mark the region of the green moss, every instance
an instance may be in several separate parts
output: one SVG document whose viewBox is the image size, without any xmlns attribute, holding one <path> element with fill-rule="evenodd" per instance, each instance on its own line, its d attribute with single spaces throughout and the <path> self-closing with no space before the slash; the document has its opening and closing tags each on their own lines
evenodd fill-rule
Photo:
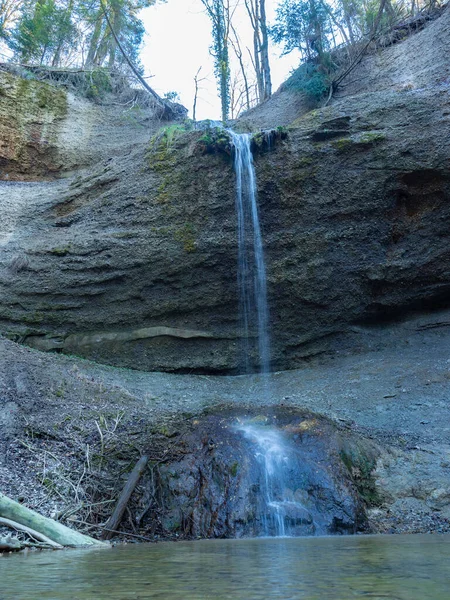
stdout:
<svg viewBox="0 0 450 600">
<path fill-rule="evenodd" d="M 22 115 L 35 112 L 36 109 L 53 114 L 57 118 L 64 117 L 67 113 L 67 95 L 66 91 L 42 82 L 32 81 L 21 78 L 13 78 L 11 83 L 15 84 L 16 100 L 16 108 Z"/>
<path fill-rule="evenodd" d="M 300 168 L 292 172 L 292 176 L 283 178 L 283 187 L 288 190 L 295 189 L 293 190 L 299 191 L 306 181 L 313 179 L 317 172 L 317 167 L 308 167 L 306 168 Z"/>
<path fill-rule="evenodd" d="M 364 448 L 361 444 L 355 443 L 347 444 L 341 449 L 340 456 L 342 461 L 346 467 L 355 483 L 359 493 L 364 501 L 369 506 L 375 506 L 380 505 L 382 501 L 376 488 L 373 473 L 376 466 L 376 454 L 373 448 Z"/>
<path fill-rule="evenodd" d="M 292 122 L 288 129 L 298 129 L 296 128 L 305 129 L 316 129 L 320 125 L 323 118 L 323 110 L 319 109 L 314 109 L 303 115 L 297 119 Z"/>
<path fill-rule="evenodd" d="M 346 152 L 354 148 L 355 150 L 371 147 L 376 144 L 385 140 L 386 136 L 379 132 L 363 132 L 363 133 L 355 135 L 351 137 L 346 137 L 335 140 L 331 142 L 331 146 L 341 153 Z"/>
<path fill-rule="evenodd" d="M 230 473 L 234 478 L 237 474 L 238 469 L 239 467 L 239 463 L 237 462 L 235 462 L 231 465 L 230 469 Z"/>
<path fill-rule="evenodd" d="M 55 391 L 55 395 L 59 398 L 63 398 L 65 394 L 65 387 L 62 383 L 61 386 Z"/>
<path fill-rule="evenodd" d="M 23 98 L 30 95 L 30 93 L 32 82 L 28 80 L 21 78 L 17 78 L 10 76 L 11 80 L 11 84 L 16 84 L 16 94 L 19 99 Z"/>
<path fill-rule="evenodd" d="M 287 129 L 281 126 L 277 127 L 278 128 L 258 132 L 252 136 L 251 141 L 252 152 L 258 152 L 267 151 L 273 149 L 278 142 L 287 138 L 288 134 Z"/>
<path fill-rule="evenodd" d="M 350 147 L 354 145 L 354 141 L 350 138 L 342 138 L 332 142 L 331 145 L 339 152 L 343 152 L 347 151 Z"/>
<path fill-rule="evenodd" d="M 22 316 L 20 319 L 22 322 L 30 324 L 39 324 L 43 322 L 47 316 L 43 313 L 38 311 L 33 311 L 35 312 L 29 312 Z"/>
<path fill-rule="evenodd" d="M 97 68 L 90 73 L 89 84 L 86 90 L 85 94 L 88 99 L 94 100 L 100 100 L 108 93 L 112 91 L 111 77 L 110 73 L 107 69 Z"/>
<path fill-rule="evenodd" d="M 150 168 L 154 171 L 159 172 L 166 172 L 173 169 L 177 162 L 176 157 L 177 143 L 188 130 L 184 124 L 175 124 L 161 129 L 151 138 L 148 156 Z"/>
<path fill-rule="evenodd" d="M 138 234 L 135 232 L 125 231 L 123 232 L 119 232 L 111 234 L 111 237 L 119 239 L 132 239 L 138 237 Z"/>
<path fill-rule="evenodd" d="M 358 142 L 358 143 L 363 144 L 370 144 L 370 145 L 386 140 L 386 135 L 383 134 L 378 132 L 365 132 L 359 137 Z"/>
<path fill-rule="evenodd" d="M 312 157 L 310 156 L 305 156 L 301 158 L 300 158 L 297 163 L 296 166 L 298 168 L 304 168 L 311 165 L 314 161 Z"/>
<path fill-rule="evenodd" d="M 67 98 L 66 94 L 63 90 L 57 89 L 42 83 L 36 83 L 36 99 L 38 107 L 53 113 L 57 116 L 63 117 L 67 112 Z"/>
<path fill-rule="evenodd" d="M 171 195 L 169 190 L 169 186 L 170 182 L 169 178 L 166 176 L 161 182 L 157 189 L 157 195 L 155 199 L 157 203 L 161 204 L 165 204 L 169 202 Z"/>
<path fill-rule="evenodd" d="M 195 236 L 195 228 L 192 223 L 185 223 L 183 227 L 174 231 L 174 239 L 178 242 L 182 244 L 185 252 L 190 253 L 196 251 L 197 247 Z"/>
<path fill-rule="evenodd" d="M 185 125 L 181 124 L 175 124 L 161 128 L 153 137 L 150 142 L 150 151 L 170 151 L 173 147 L 175 141 L 187 131 Z"/>
<path fill-rule="evenodd" d="M 70 244 L 63 247 L 55 247 L 49 250 L 49 253 L 58 256 L 63 256 L 67 255 L 70 251 L 71 247 Z"/>
<path fill-rule="evenodd" d="M 153 430 L 153 433 L 160 434 L 158 435 L 163 435 L 164 437 L 171 438 L 175 437 L 178 433 L 176 429 L 171 428 L 165 424 L 160 425 L 160 426 Z"/>
<path fill-rule="evenodd" d="M 262 147 L 264 142 L 265 137 L 264 132 L 260 132 L 254 135 L 253 134 L 252 141 L 256 147 Z"/>
<path fill-rule="evenodd" d="M 231 154 L 231 140 L 229 134 L 223 128 L 217 127 L 213 127 L 205 130 L 201 136 L 197 141 L 197 147 L 200 153 L 205 154 L 212 154 L 223 153 L 230 156 Z"/>
</svg>

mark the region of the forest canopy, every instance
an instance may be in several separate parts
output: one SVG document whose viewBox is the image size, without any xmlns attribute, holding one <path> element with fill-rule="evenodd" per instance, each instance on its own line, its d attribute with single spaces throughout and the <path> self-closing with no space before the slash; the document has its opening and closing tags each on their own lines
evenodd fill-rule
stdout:
<svg viewBox="0 0 450 600">
<path fill-rule="evenodd" d="M 210 48 L 224 122 L 270 97 L 272 93 L 271 68 L 269 61 L 269 39 L 285 54 L 296 50 L 300 52 L 301 64 L 288 84 L 317 102 L 325 98 L 349 65 L 360 58 L 370 43 L 403 22 L 418 23 L 426 11 L 431 11 L 439 5 L 440 0 L 314 0 L 272 0 L 272 6 L 276 4 L 275 18 L 269 23 L 265 12 L 270 0 L 197 0 L 209 18 L 211 26 L 211 41 Z M 12 54 L 12 62 L 66 69 L 75 68 L 127 71 L 130 66 L 142 74 L 139 54 L 145 33 L 141 10 L 167 0 L 0 0 L 0 38 Z M 198 93 L 198 70 L 195 88 Z M 173 52 L 184 51 L 174 47 Z"/>
<path fill-rule="evenodd" d="M 157 0 L 21 0 L 0 0 L 0 35 L 12 51 L 14 60 L 19 62 L 57 67 L 71 67 L 76 66 L 85 68 L 102 67 L 118 67 L 125 61 L 108 23 L 107 17 L 128 56 L 135 64 L 139 64 L 139 51 L 145 31 L 139 15 L 141 10 L 154 4 Z"/>
</svg>

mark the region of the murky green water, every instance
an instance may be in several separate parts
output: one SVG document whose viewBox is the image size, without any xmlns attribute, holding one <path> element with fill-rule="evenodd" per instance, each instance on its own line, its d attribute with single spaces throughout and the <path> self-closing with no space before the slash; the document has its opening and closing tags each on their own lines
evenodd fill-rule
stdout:
<svg viewBox="0 0 450 600">
<path fill-rule="evenodd" d="M 284 539 L 222 540 L 150 545 L 132 545 L 101 550 L 73 550 L 9 556 L 0 559 L 0 600 L 103 600 L 159 599 L 170 600 L 273 600 L 351 600 L 356 599 L 427 600 L 450 600 L 450 535 L 431 536 L 368 536 Z"/>
</svg>

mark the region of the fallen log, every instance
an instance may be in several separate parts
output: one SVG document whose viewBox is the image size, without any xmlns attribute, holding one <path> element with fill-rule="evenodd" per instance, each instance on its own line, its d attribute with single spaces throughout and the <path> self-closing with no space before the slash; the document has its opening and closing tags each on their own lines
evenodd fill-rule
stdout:
<svg viewBox="0 0 450 600">
<path fill-rule="evenodd" d="M 45 535 L 36 530 L 12 520 L 0 517 L 0 525 L 4 525 L 6 526 L 25 533 L 38 540 L 43 542 L 51 547 L 60 549 L 64 547 L 60 544 L 54 541 Z"/>
<path fill-rule="evenodd" d="M 116 534 L 128 502 L 148 462 L 148 456 L 142 456 L 136 464 L 129 476 L 125 485 L 120 495 L 115 508 L 111 516 L 106 523 L 101 538 L 107 540 L 111 538 Z"/>
<path fill-rule="evenodd" d="M 54 543 L 64 546 L 76 547 L 97 545 L 101 546 L 106 545 L 102 542 L 73 530 L 68 527 L 49 518 L 45 517 L 0 493 L 0 517 L 31 529 L 39 533 L 47 538 Z"/>
</svg>

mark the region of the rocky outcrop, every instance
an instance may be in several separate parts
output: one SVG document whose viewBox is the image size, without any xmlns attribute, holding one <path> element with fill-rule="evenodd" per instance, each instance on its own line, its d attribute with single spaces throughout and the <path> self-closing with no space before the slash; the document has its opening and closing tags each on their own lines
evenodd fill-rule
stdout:
<svg viewBox="0 0 450 600">
<path fill-rule="evenodd" d="M 108 519 L 130 469 L 142 454 L 150 457 L 149 467 L 130 503 L 134 521 L 124 518 L 121 529 L 145 537 L 183 535 L 239 535 L 261 532 L 261 504 L 264 499 L 264 482 L 261 478 L 260 448 L 253 437 L 246 437 L 242 425 L 276 429 L 301 461 L 288 474 L 288 496 L 301 503 L 309 515 L 294 506 L 288 522 L 300 533 L 312 532 L 311 513 L 317 533 L 321 527 L 333 531 L 348 531 L 365 526 L 364 511 L 372 532 L 450 532 L 450 420 L 449 391 L 450 311 L 386 326 L 381 330 L 367 328 L 372 350 L 352 356 L 339 355 L 318 365 L 273 374 L 264 384 L 258 376 L 220 377 L 150 373 L 113 368 L 72 357 L 39 352 L 0 337 L 0 479 L 3 493 L 50 517 L 57 511 L 66 524 L 88 522 L 97 526 Z M 74 486 L 81 502 L 74 504 Z"/>
<path fill-rule="evenodd" d="M 234 174 L 226 138 L 211 141 L 207 132 L 185 132 L 179 126 L 166 128 L 144 145 L 136 143 L 132 154 L 100 161 L 90 172 L 49 185 L 12 185 L 0 187 L 2 211 L 0 269 L 0 333 L 42 349 L 72 353 L 114 365 L 141 369 L 186 372 L 239 372 L 236 276 L 236 219 L 234 213 Z M 447 134 L 450 123 L 450 99 L 445 62 L 440 80 L 435 68 L 427 86 L 421 70 L 421 87 L 388 88 L 352 96 L 298 118 L 272 149 L 262 147 L 255 157 L 261 218 L 266 249 L 274 368 L 289 368 L 316 354 L 361 348 L 361 338 L 353 333 L 359 325 L 400 317 L 412 309 L 424 310 L 447 303 L 450 297 L 450 141 Z M 429 29 L 434 28 L 435 46 L 445 55 L 449 40 L 440 34 L 448 28 L 450 14 L 448 10 L 435 23 L 403 44 L 430 39 Z M 116 135 L 115 156 L 123 146 L 123 136 Z M 126 130 L 133 136 L 140 128 Z"/>
<path fill-rule="evenodd" d="M 340 83 L 331 100 L 332 104 L 356 95 L 382 91 L 397 92 L 412 90 L 418 90 L 440 84 L 449 84 L 450 67 L 445 57 L 450 51 L 450 12 L 448 6 L 430 12 L 420 24 L 408 29 L 409 38 L 400 43 L 384 40 L 390 45 L 385 48 L 375 45 L 368 48 L 368 53 L 352 72 Z M 243 114 L 237 125 L 251 130 L 274 127 L 274 124 L 287 126 L 300 116 L 307 113 L 312 107 L 303 94 L 294 91 L 287 80 L 269 100 Z M 421 29 L 428 17 L 437 21 L 429 24 L 418 34 L 414 33 Z M 394 29 L 391 33 L 395 35 L 399 30 Z M 379 43 L 384 43 L 380 38 Z"/>
<path fill-rule="evenodd" d="M 8 73 L 0 72 L 0 179 L 33 179 L 40 176 L 49 176 L 59 169 L 57 158 L 56 140 L 59 123 L 67 113 L 67 94 L 63 90 L 54 88 L 45 84 L 16 77 Z"/>
<path fill-rule="evenodd" d="M 350 436 L 343 436 L 330 421 L 312 413 L 290 409 L 262 408 L 258 411 L 245 411 L 228 408 L 192 419 L 189 424 L 189 431 L 183 435 L 179 453 L 173 449 L 174 459 L 166 461 L 155 470 L 146 493 L 151 507 L 146 515 L 145 527 L 158 523 L 166 534 L 193 537 L 253 537 L 281 535 L 278 526 L 289 536 L 353 533 L 363 530 L 366 524 L 362 493 L 374 485 L 369 476 L 359 489 L 351 474 L 364 463 L 368 475 L 375 464 L 376 451 L 374 446 Z M 351 467 L 353 459 L 360 465 Z M 178 448 L 176 438 L 172 448 Z M 253 433 L 246 436 L 246 428 Z"/>
<path fill-rule="evenodd" d="M 426 309 L 447 302 L 450 290 L 450 258 L 447 241 L 450 232 L 447 228 L 450 206 L 450 146 L 444 134 L 450 123 L 450 98 L 447 85 L 429 92 L 399 94 L 386 92 L 361 96 L 309 114 L 295 122 L 288 142 L 274 154 L 260 161 L 260 194 L 269 257 L 273 322 L 277 340 L 285 339 L 280 352 L 291 357 L 329 349 L 334 343 L 327 336 L 348 330 L 352 324 L 375 322 L 402 316 L 410 309 Z M 436 100 L 443 104 L 436 111 Z"/>
<path fill-rule="evenodd" d="M 89 101 L 71 93 L 62 85 L 56 87 L 32 78 L 32 74 L 28 72 L 29 80 L 0 69 L 0 181 L 28 181 L 51 180 L 58 177 L 71 175 L 76 170 L 117 154 L 126 154 L 135 143 L 147 141 L 149 133 L 160 125 L 150 117 L 154 116 L 151 109 L 141 109 L 128 110 L 113 104 L 103 106 Z"/>
</svg>

